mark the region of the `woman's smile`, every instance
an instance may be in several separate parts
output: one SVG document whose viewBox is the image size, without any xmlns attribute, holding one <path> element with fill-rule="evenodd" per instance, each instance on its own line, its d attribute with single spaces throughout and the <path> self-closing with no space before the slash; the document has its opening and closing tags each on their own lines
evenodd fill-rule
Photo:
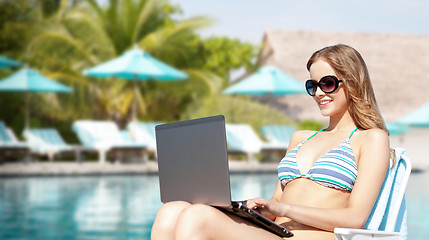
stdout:
<svg viewBox="0 0 429 240">
<path fill-rule="evenodd" d="M 322 107 L 320 108 L 324 107 L 329 106 L 327 105 L 333 101 L 329 99 L 321 99 L 323 100 L 319 100 L 319 107 Z"/>
</svg>

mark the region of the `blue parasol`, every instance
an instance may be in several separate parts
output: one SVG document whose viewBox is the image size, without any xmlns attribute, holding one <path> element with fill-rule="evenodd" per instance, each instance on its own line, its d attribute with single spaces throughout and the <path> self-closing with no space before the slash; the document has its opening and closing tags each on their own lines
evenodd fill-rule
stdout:
<svg viewBox="0 0 429 240">
<path fill-rule="evenodd" d="M 25 127 L 28 128 L 29 126 L 29 109 L 28 111 L 29 97 L 28 92 L 72 92 L 72 89 L 62 84 L 48 78 L 42 75 L 37 71 L 30 68 L 26 67 L 0 81 L 0 91 L 7 92 L 26 92 L 26 110 Z"/>
<path fill-rule="evenodd" d="M 261 68 L 255 73 L 223 91 L 223 93 L 228 94 L 258 95 L 262 96 L 267 95 L 278 96 L 295 94 L 306 93 L 305 89 L 304 84 L 283 72 L 283 71 L 273 66 L 266 66 Z"/>
<path fill-rule="evenodd" d="M 22 65 L 20 62 L 4 57 L 0 56 L 0 68 L 1 68 L 18 67 Z"/>
<path fill-rule="evenodd" d="M 402 124 L 394 123 L 386 123 L 386 127 L 389 132 L 390 136 L 402 135 L 406 133 L 410 132 L 410 129 L 406 126 Z"/>
<path fill-rule="evenodd" d="M 399 119 L 396 123 L 416 127 L 420 127 L 425 128 L 429 127 L 429 103 L 426 103 L 424 106 L 418 109 Z"/>
<path fill-rule="evenodd" d="M 187 78 L 188 75 L 156 59 L 136 46 L 132 49 L 125 52 L 120 56 L 116 58 L 96 66 L 83 71 L 83 75 L 101 78 L 116 77 L 132 81 L 134 81 L 134 91 L 133 120 L 136 118 L 136 92 L 138 91 L 137 84 L 138 81 L 156 80 L 165 81 L 173 81 Z"/>
<path fill-rule="evenodd" d="M 273 66 L 264 66 L 255 73 L 244 79 L 232 86 L 223 91 L 223 93 L 228 94 L 255 95 L 253 96 L 270 96 L 272 101 L 274 100 L 273 96 L 278 96 L 298 94 L 306 93 L 304 84 L 285 73 L 277 67 Z M 269 117 L 269 123 L 271 124 L 272 121 L 270 112 Z"/>
</svg>

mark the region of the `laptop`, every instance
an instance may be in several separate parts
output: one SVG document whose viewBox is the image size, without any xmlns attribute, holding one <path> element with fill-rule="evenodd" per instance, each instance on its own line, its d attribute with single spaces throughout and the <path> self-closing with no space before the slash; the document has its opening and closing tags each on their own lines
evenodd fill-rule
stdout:
<svg viewBox="0 0 429 240">
<path fill-rule="evenodd" d="M 192 203 L 199 203 L 211 205 L 217 208 L 234 214 L 265 229 L 282 237 L 290 237 L 294 235 L 285 228 L 275 223 L 252 209 L 246 207 L 245 201 L 231 201 L 231 196 L 227 149 L 224 115 L 215 116 L 159 125 L 155 126 L 157 149 L 157 154 L 161 200 L 164 203 L 172 201 L 186 201 Z"/>
</svg>

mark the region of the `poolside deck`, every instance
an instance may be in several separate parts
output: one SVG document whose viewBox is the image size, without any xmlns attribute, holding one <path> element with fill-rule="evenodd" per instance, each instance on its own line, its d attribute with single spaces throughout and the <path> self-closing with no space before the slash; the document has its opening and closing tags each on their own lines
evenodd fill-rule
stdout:
<svg viewBox="0 0 429 240">
<path fill-rule="evenodd" d="M 30 163 L 16 162 L 15 163 L 7 162 L 0 164 L 0 177 L 50 176 L 99 175 L 115 175 L 138 174 L 158 174 L 158 169 L 157 162 L 152 160 L 144 163 L 109 163 L 101 164 L 95 161 L 77 162 L 34 162 Z M 231 173 L 259 173 L 263 172 L 272 173 L 276 173 L 278 164 L 274 162 L 264 163 L 251 162 L 235 160 L 230 160 L 229 163 Z M 429 161 L 426 161 L 427 158 L 418 156 L 412 159 L 413 171 L 417 172 L 422 171 L 429 171 Z"/>
<path fill-rule="evenodd" d="M 40 162 L 24 164 L 26 163 L 5 163 L 0 165 L 0 177 L 37 176 L 63 176 L 86 175 L 114 175 L 137 174 L 157 174 L 158 170 L 157 162 L 150 161 L 143 163 L 113 163 L 100 164 L 97 162 L 85 162 L 81 163 L 75 162 Z M 275 173 L 277 170 L 277 163 L 250 163 L 243 161 L 230 161 L 230 172 L 235 173 L 269 172 Z"/>
</svg>

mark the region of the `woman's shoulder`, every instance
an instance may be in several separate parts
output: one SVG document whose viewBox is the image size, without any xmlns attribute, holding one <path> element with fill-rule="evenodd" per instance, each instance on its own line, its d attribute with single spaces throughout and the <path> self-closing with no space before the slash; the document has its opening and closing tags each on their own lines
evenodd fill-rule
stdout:
<svg viewBox="0 0 429 240">
<path fill-rule="evenodd" d="M 371 128 L 373 129 L 360 130 L 357 135 L 356 138 L 357 139 L 360 146 L 365 148 L 368 146 L 374 147 L 381 146 L 379 147 L 389 145 L 389 138 L 387 132 L 381 129 L 377 128 Z"/>
<path fill-rule="evenodd" d="M 296 130 L 292 135 L 290 139 L 289 144 L 287 150 L 287 154 L 299 144 L 310 137 L 311 137 L 311 135 L 315 133 L 315 131 L 305 130 Z"/>
<path fill-rule="evenodd" d="M 371 129 L 361 130 L 358 136 L 359 136 L 359 139 L 365 142 L 376 142 L 385 139 L 387 140 L 388 138 L 388 134 L 384 130 L 377 128 L 373 128 Z"/>
<path fill-rule="evenodd" d="M 352 147 L 355 157 L 356 162 L 360 165 L 364 162 L 373 162 L 373 158 L 379 159 L 383 159 L 383 157 L 387 157 L 388 160 L 390 145 L 389 138 L 386 132 L 381 129 L 366 129 L 365 130 L 361 129 L 355 133 L 351 139 L 351 143 Z"/>
<path fill-rule="evenodd" d="M 307 139 L 313 135 L 317 131 L 307 130 L 298 130 L 294 132 L 291 137 L 290 143 L 294 146 L 303 141 Z"/>
</svg>

